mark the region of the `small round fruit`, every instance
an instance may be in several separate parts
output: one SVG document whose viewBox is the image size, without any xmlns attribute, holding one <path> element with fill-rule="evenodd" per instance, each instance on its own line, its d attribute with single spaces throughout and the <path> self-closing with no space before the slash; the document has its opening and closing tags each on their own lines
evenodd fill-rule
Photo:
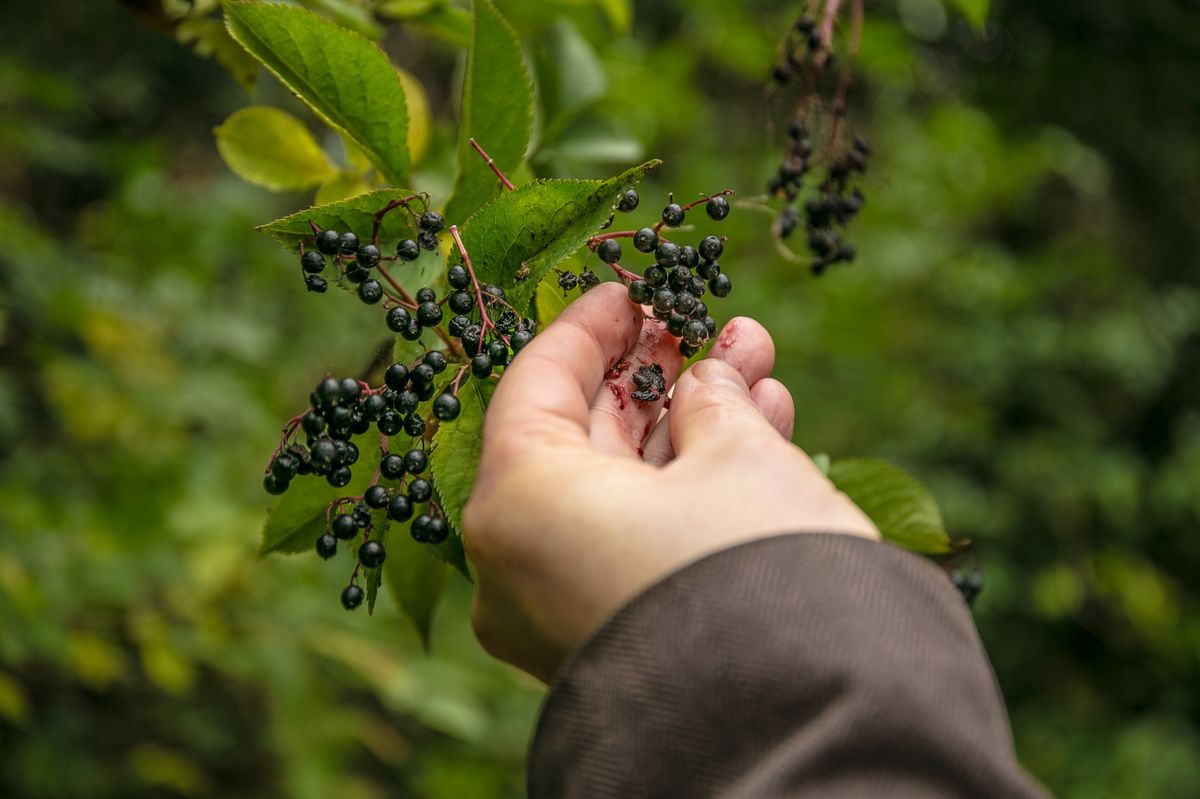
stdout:
<svg viewBox="0 0 1200 799">
<path fill-rule="evenodd" d="M 310 457 L 313 462 L 325 466 L 332 464 L 336 454 L 336 449 L 333 442 L 327 439 L 321 439 L 313 443 L 310 449 Z"/>
<path fill-rule="evenodd" d="M 264 478 L 263 483 L 265 490 L 272 495 L 279 495 L 284 493 L 289 486 L 289 481 L 278 479 L 275 475 L 268 473 Z"/>
<path fill-rule="evenodd" d="M 404 429 L 407 434 L 414 437 L 423 435 L 425 430 L 426 424 L 422 416 L 414 412 L 408 415 L 404 420 Z"/>
<path fill-rule="evenodd" d="M 454 264 L 447 269 L 447 281 L 451 287 L 459 290 L 466 289 L 470 284 L 470 278 L 469 274 L 462 264 Z"/>
<path fill-rule="evenodd" d="M 670 203 L 663 209 L 662 216 L 663 222 L 669 227 L 675 228 L 680 226 L 683 222 L 685 217 L 685 213 L 682 207 L 676 203 Z"/>
<path fill-rule="evenodd" d="M 398 522 L 404 522 L 412 518 L 413 512 L 412 504 L 408 497 L 403 494 L 398 493 L 390 498 L 388 505 L 388 515 L 391 520 Z"/>
<path fill-rule="evenodd" d="M 377 246 L 373 244 L 365 244 L 360 247 L 356 254 L 356 261 L 362 268 L 367 269 L 375 267 L 380 261 L 381 254 Z"/>
<path fill-rule="evenodd" d="M 451 319 L 448 325 L 448 331 L 450 335 L 456 338 L 461 337 L 466 329 L 471 325 L 471 321 L 469 317 L 464 315 L 457 315 Z"/>
<path fill-rule="evenodd" d="M 407 309 L 397 306 L 388 310 L 386 317 L 386 323 L 388 328 L 395 333 L 401 333 L 406 329 L 410 321 L 410 315 Z"/>
<path fill-rule="evenodd" d="M 355 537 L 358 533 L 359 527 L 353 516 L 354 515 L 342 513 L 333 517 L 330 527 L 330 531 L 335 538 L 342 540 L 348 540 Z"/>
<path fill-rule="evenodd" d="M 501 341 L 493 341 L 489 346 L 487 350 L 488 355 L 492 361 L 493 367 L 501 367 L 506 366 L 509 360 L 509 351 L 507 346 Z"/>
<path fill-rule="evenodd" d="M 386 386 L 396 391 L 402 391 L 408 383 L 409 377 L 409 370 L 403 363 L 397 362 L 390 365 L 385 372 L 384 378 Z"/>
<path fill-rule="evenodd" d="M 389 410 L 384 412 L 376 423 L 380 433 L 389 436 L 396 435 L 402 429 L 403 421 L 399 414 L 393 410 Z"/>
<path fill-rule="evenodd" d="M 421 514 L 414 519 L 410 527 L 410 533 L 413 539 L 420 543 L 427 543 L 426 531 L 432 516 L 428 514 Z"/>
<path fill-rule="evenodd" d="M 361 384 L 355 379 L 351 377 L 345 377 L 340 382 L 340 399 L 343 404 L 353 404 L 361 396 L 362 390 Z"/>
<path fill-rule="evenodd" d="M 434 374 L 440 374 L 446 370 L 448 363 L 445 354 L 439 350 L 430 350 L 425 353 L 423 357 L 423 363 L 427 365 L 433 370 Z"/>
<path fill-rule="evenodd" d="M 701 257 L 709 261 L 713 261 L 719 258 L 723 251 L 723 242 L 718 236 L 706 236 L 701 240 L 698 250 Z"/>
<path fill-rule="evenodd" d="M 343 591 L 341 595 L 341 603 L 344 608 L 349 611 L 354 610 L 362 604 L 365 595 L 362 589 L 358 586 L 353 584 L 347 586 Z"/>
<path fill-rule="evenodd" d="M 301 258 L 301 265 L 304 272 L 310 274 L 316 274 L 321 272 L 325 267 L 325 259 L 320 252 L 313 250 L 307 250 Z"/>
<path fill-rule="evenodd" d="M 340 253 L 348 255 L 356 253 L 359 246 L 359 240 L 356 234 L 352 232 L 346 232 L 341 237 L 339 241 L 339 249 Z"/>
<path fill-rule="evenodd" d="M 675 292 L 668 288 L 660 288 L 653 295 L 651 304 L 656 311 L 669 311 L 673 310 L 676 297 Z"/>
<path fill-rule="evenodd" d="M 455 419 L 459 416 L 461 409 L 460 403 L 456 396 L 448 393 L 442 393 L 434 400 L 433 407 L 433 413 L 440 421 L 451 421 Z"/>
<path fill-rule="evenodd" d="M 522 329 L 516 331 L 510 338 L 510 344 L 514 355 L 523 349 L 534 337 L 532 333 L 527 330 Z"/>
<path fill-rule="evenodd" d="M 383 296 L 383 288 L 379 281 L 372 279 L 368 279 L 361 283 L 358 288 L 358 295 L 361 301 L 367 304 L 376 304 L 382 300 Z"/>
<path fill-rule="evenodd" d="M 637 193 L 634 189 L 627 189 L 624 193 L 618 203 L 617 207 L 619 211 L 628 213 L 633 211 L 638 207 L 640 199 Z"/>
<path fill-rule="evenodd" d="M 706 205 L 706 213 L 713 221 L 720 221 L 725 219 L 728 215 L 730 210 L 730 206 L 727 200 L 722 196 L 716 196 L 709 199 Z"/>
<path fill-rule="evenodd" d="M 305 413 L 301 420 L 301 426 L 305 433 L 310 436 L 317 436 L 324 432 L 326 423 L 324 417 L 315 411 L 310 411 Z"/>
<path fill-rule="evenodd" d="M 393 401 L 393 407 L 396 412 L 406 416 L 417 408 L 421 398 L 411 389 L 406 389 L 395 394 Z"/>
<path fill-rule="evenodd" d="M 440 213 L 431 210 L 423 214 L 419 221 L 419 229 L 423 232 L 436 234 L 444 228 L 444 220 Z"/>
<path fill-rule="evenodd" d="M 471 363 L 471 371 L 474 376 L 480 378 L 488 378 L 492 373 L 493 365 L 490 356 L 485 352 L 481 352 L 473 357 Z"/>
<path fill-rule="evenodd" d="M 307 291 L 315 293 L 326 293 L 329 285 L 325 279 L 315 275 L 305 275 L 305 283 Z"/>
<path fill-rule="evenodd" d="M 430 385 L 436 377 L 433 368 L 428 364 L 423 362 L 416 365 L 410 371 L 409 378 L 414 387 L 418 387 Z"/>
<path fill-rule="evenodd" d="M 324 533 L 317 538 L 315 547 L 318 555 L 325 560 L 329 559 L 336 554 L 337 540 L 334 536 L 328 533 Z"/>
<path fill-rule="evenodd" d="M 426 286 L 418 289 L 415 296 L 416 302 L 419 304 L 427 302 L 436 302 L 437 298 L 437 293 L 433 288 Z"/>
<path fill-rule="evenodd" d="M 420 248 L 416 241 L 412 239 L 403 239 L 397 245 L 396 250 L 396 254 L 399 259 L 409 262 L 416 260 L 420 254 Z"/>
<path fill-rule="evenodd" d="M 638 230 L 633 237 L 633 243 L 636 250 L 643 253 L 649 253 L 655 250 L 659 241 L 658 235 L 654 229 L 649 227 L 645 227 Z"/>
<path fill-rule="evenodd" d="M 334 407 L 338 402 L 340 398 L 340 382 L 331 377 L 327 377 L 317 386 L 316 393 L 321 406 L 326 409 Z"/>
<path fill-rule="evenodd" d="M 629 297 L 634 302 L 640 305 L 644 305 L 650 303 L 653 296 L 654 290 L 646 280 L 638 280 L 630 283 L 628 290 Z"/>
<path fill-rule="evenodd" d="M 420 303 L 417 310 L 417 319 L 420 324 L 424 326 L 431 327 L 435 326 L 441 322 L 443 317 L 443 313 L 441 308 L 434 300 Z"/>
<path fill-rule="evenodd" d="M 595 252 L 601 261 L 607 264 L 614 264 L 620 261 L 622 254 L 620 243 L 615 239 L 605 239 L 599 243 Z"/>
<path fill-rule="evenodd" d="M 404 465 L 407 472 L 414 475 L 418 475 L 426 470 L 428 463 L 428 457 L 426 452 L 421 449 L 415 448 L 408 451 L 404 457 Z"/>
<path fill-rule="evenodd" d="M 377 568 L 382 565 L 386 557 L 386 552 L 384 546 L 378 541 L 370 540 L 363 543 L 358 550 L 358 559 L 365 568 Z"/>
<path fill-rule="evenodd" d="M 341 466 L 331 470 L 326 476 L 327 483 L 334 487 L 343 487 L 349 483 L 352 478 L 352 474 L 351 469 L 347 466 Z"/>
<path fill-rule="evenodd" d="M 697 320 L 690 320 L 685 325 L 683 329 L 683 337 L 686 342 L 695 346 L 700 346 L 708 338 L 708 330 L 703 321 Z"/>
<path fill-rule="evenodd" d="M 474 298 L 470 293 L 464 290 L 460 290 L 451 294 L 447 303 L 450 309 L 456 314 L 468 314 L 473 308 L 475 303 Z"/>
<path fill-rule="evenodd" d="M 391 496 L 389 491 L 383 486 L 377 484 L 368 487 L 364 493 L 364 501 L 370 508 L 377 509 L 385 508 L 390 500 Z"/>
<path fill-rule="evenodd" d="M 432 496 L 432 484 L 427 480 L 423 478 L 416 478 L 410 482 L 407 491 L 408 498 L 414 503 L 421 503 L 428 502 Z"/>
<path fill-rule="evenodd" d="M 404 475 L 404 458 L 399 456 L 394 452 L 389 452 L 388 455 L 383 456 L 383 461 L 379 461 L 379 473 L 391 480 L 400 480 Z"/>
<path fill-rule="evenodd" d="M 720 274 L 709 281 L 709 288 L 713 295 L 719 298 L 725 297 L 729 295 L 732 289 L 732 284 L 727 275 Z"/>
<path fill-rule="evenodd" d="M 333 255 L 338 253 L 340 246 L 340 233 L 332 229 L 324 229 L 316 236 L 316 245 L 318 250 L 325 255 Z"/>
<path fill-rule="evenodd" d="M 424 526 L 425 540 L 427 543 L 436 544 L 443 542 L 448 537 L 448 526 L 445 519 L 440 516 L 430 516 Z"/>
<path fill-rule="evenodd" d="M 656 264 L 648 267 L 643 274 L 646 283 L 652 288 L 657 288 L 665 285 L 668 279 L 668 273 L 664 268 Z"/>
<path fill-rule="evenodd" d="M 660 242 L 655 250 L 655 256 L 657 264 L 666 268 L 673 267 L 679 263 L 680 257 L 680 248 L 672 242 Z"/>
<path fill-rule="evenodd" d="M 680 248 L 679 257 L 679 265 L 694 269 L 699 262 L 699 256 L 697 250 L 690 245 L 685 245 Z"/>
</svg>

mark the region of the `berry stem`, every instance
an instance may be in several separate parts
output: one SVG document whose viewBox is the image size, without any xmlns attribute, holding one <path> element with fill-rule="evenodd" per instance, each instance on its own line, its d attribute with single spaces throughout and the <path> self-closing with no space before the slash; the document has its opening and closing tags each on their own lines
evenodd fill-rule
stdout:
<svg viewBox="0 0 1200 799">
<path fill-rule="evenodd" d="M 503 340 L 506 346 L 510 345 L 509 339 L 498 330 L 488 315 L 481 288 L 474 271 L 472 262 L 463 242 L 456 225 L 450 225 L 449 231 L 463 259 L 465 267 L 471 280 L 480 313 L 483 333 L 485 337 L 489 329 Z"/>
<path fill-rule="evenodd" d="M 424 202 L 424 195 L 416 193 L 402 198 L 393 199 L 386 206 L 375 213 L 373 226 L 371 244 L 378 246 L 378 240 L 383 218 L 391 211 L 398 207 L 403 207 L 411 213 L 414 217 L 417 216 L 408 206 L 408 202 L 417 199 L 422 199 Z"/>
<path fill-rule="evenodd" d="M 630 282 L 643 279 L 642 277 L 625 269 L 620 264 L 614 263 L 608 265 L 620 279 L 630 281 Z"/>
<path fill-rule="evenodd" d="M 819 40 L 821 44 L 821 51 L 815 55 L 813 61 L 815 72 L 819 75 L 830 58 L 832 50 L 832 36 L 833 28 L 839 12 L 842 0 L 826 0 L 823 15 L 817 31 Z"/>
<path fill-rule="evenodd" d="M 457 396 L 461 383 L 469 367 L 469 364 L 464 364 L 459 369 L 450 387 L 451 394 Z"/>
<path fill-rule="evenodd" d="M 469 138 L 469 143 L 474 150 L 483 158 L 486 164 L 497 177 L 507 190 L 512 191 L 515 187 L 498 167 L 495 162 L 477 142 L 474 138 Z"/>
</svg>

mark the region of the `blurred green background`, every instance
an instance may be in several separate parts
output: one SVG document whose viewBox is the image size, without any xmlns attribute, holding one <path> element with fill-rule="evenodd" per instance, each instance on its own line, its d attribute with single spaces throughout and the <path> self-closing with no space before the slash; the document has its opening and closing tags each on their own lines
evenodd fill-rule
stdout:
<svg viewBox="0 0 1200 799">
<path fill-rule="evenodd" d="M 217 157 L 211 129 L 249 99 L 229 74 L 145 22 L 156 1 L 77 3 L 52 14 L 46 3 L 11 0 L 0 71 L 0 393 L 0 795 L 15 797 L 519 797 L 525 747 L 541 694 L 537 684 L 489 660 L 471 639 L 466 619 L 470 587 L 457 578 L 437 618 L 430 657 L 387 599 L 373 617 L 342 612 L 336 598 L 346 574 L 311 557 L 254 559 L 264 508 L 260 471 L 277 433 L 319 374 L 363 369 L 380 341 L 377 315 L 345 294 L 305 295 L 288 257 L 251 227 L 309 203 L 310 195 L 273 195 L 236 180 Z M 1164 0 L 996 3 L 984 37 L 936 0 L 870 1 L 853 116 L 876 147 L 865 212 L 850 232 L 860 259 L 817 280 L 776 253 L 768 232 L 771 217 L 735 207 L 724 264 L 738 287 L 720 311 L 756 315 L 776 334 L 779 376 L 797 396 L 797 442 L 812 452 L 892 458 L 932 486 L 954 535 L 971 537 L 986 586 L 975 614 L 1008 701 L 1021 760 L 1060 797 L 1194 797 L 1200 795 L 1200 542 L 1200 20 L 1195 5 Z M 778 39 L 802 3 L 700 0 L 497 0 L 522 35 L 541 93 L 537 174 L 602 176 L 645 156 L 665 159 L 642 193 L 651 212 L 665 193 L 735 188 L 740 198 L 760 193 L 782 150 L 762 93 Z M 427 87 L 436 124 L 418 187 L 441 193 L 451 180 L 459 52 L 425 27 L 381 18 L 384 47 Z M 304 112 L 265 76 L 259 98 Z M 307 3 L 345 14 L 351 0 Z M 422 6 L 392 1 L 393 14 Z"/>
</svg>

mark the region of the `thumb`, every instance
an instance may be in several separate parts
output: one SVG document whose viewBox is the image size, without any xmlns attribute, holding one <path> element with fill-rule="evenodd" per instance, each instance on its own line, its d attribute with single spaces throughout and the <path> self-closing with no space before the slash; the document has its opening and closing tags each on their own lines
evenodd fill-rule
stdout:
<svg viewBox="0 0 1200 799">
<path fill-rule="evenodd" d="M 758 408 L 743 377 L 735 367 L 719 359 L 707 358 L 696 363 L 680 377 L 673 391 L 670 408 L 670 433 L 672 445 L 677 454 L 683 455 L 689 450 L 700 450 L 708 448 L 726 449 L 731 443 L 767 437 L 774 441 L 779 440 L 779 434 Z"/>
</svg>

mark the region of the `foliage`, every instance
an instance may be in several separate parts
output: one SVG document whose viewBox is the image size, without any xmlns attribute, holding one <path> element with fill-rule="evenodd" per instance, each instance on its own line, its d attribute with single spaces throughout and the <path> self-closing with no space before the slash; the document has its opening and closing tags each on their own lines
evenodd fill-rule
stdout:
<svg viewBox="0 0 1200 799">
<path fill-rule="evenodd" d="M 305 296 L 287 257 L 250 228 L 308 205 L 312 196 L 274 195 L 232 180 L 201 133 L 247 105 L 241 85 L 110 4 L 80 4 L 68 20 L 17 0 L 24 33 L 0 60 L 5 119 L 0 121 L 0 230 L 13 242 L 0 273 L 0 494 L 6 517 L 0 552 L 0 794 L 7 796 L 519 796 L 522 758 L 539 690 L 480 653 L 466 625 L 469 584 L 449 578 L 426 656 L 386 590 L 371 621 L 330 606 L 342 578 L 311 558 L 254 559 L 265 501 L 257 484 L 264 454 L 317 373 L 361 371 L 379 334 L 378 318 L 347 296 Z M 987 584 L 976 609 L 1026 765 L 1060 797 L 1189 797 L 1200 791 L 1196 645 L 1200 448 L 1200 292 L 1194 260 L 1200 245 L 1191 211 L 1200 198 L 1195 29 L 1169 2 L 1110 7 L 1081 2 L 996 6 L 982 35 L 925 3 L 871 6 L 862 49 L 860 108 L 878 148 L 879 182 L 860 222 L 858 263 L 814 281 L 774 255 L 765 231 L 770 219 L 735 207 L 730 235 L 757 272 L 728 301 L 763 320 L 777 337 L 777 372 L 799 401 L 797 441 L 808 450 L 886 458 L 919 475 L 939 501 L 947 530 L 970 539 Z M 759 91 L 791 9 L 708 0 L 647 4 L 499 1 L 525 46 L 538 93 L 528 175 L 610 176 L 650 154 L 665 156 L 641 193 L 730 184 L 742 199 L 757 192 L 782 143 L 765 125 Z M 379 40 L 429 91 L 431 136 L 410 183 L 444 199 L 454 181 L 458 134 L 445 98 L 471 19 L 457 4 L 390 2 L 371 21 L 399 29 Z M 272 80 L 260 80 L 254 103 L 283 109 L 304 123 L 338 170 L 379 177 Z M 577 97 L 547 77 L 551 63 L 591 76 Z"/>
</svg>

